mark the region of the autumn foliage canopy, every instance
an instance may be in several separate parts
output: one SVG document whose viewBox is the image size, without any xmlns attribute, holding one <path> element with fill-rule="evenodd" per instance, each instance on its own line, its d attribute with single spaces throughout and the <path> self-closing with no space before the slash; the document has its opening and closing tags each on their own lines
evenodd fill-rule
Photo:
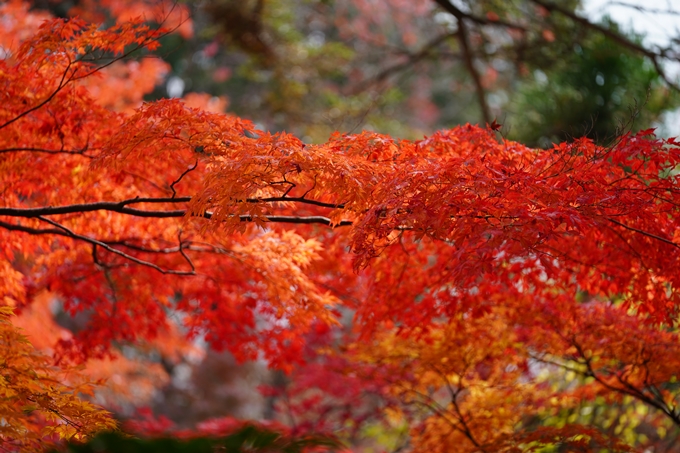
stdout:
<svg viewBox="0 0 680 453">
<path fill-rule="evenodd" d="M 652 130 L 622 136 L 608 148 L 583 139 L 539 151 L 505 139 L 491 129 L 466 124 L 413 142 L 372 132 L 333 135 L 323 144 L 307 144 L 290 134 L 260 131 L 249 121 L 210 108 L 205 96 L 140 103 L 148 87 L 165 70 L 162 60 L 128 60 L 129 55 L 154 55 L 159 39 L 180 24 L 181 7 L 170 13 L 163 29 L 140 20 L 122 20 L 107 29 L 80 19 L 54 19 L 29 12 L 20 1 L 0 5 L 0 14 L 14 21 L 0 30 L 3 57 L 0 61 L 0 360 L 0 439 L 3 448 L 34 450 L 60 439 L 80 439 L 117 426 L 110 415 L 86 398 L 105 366 L 129 366 L 119 351 L 124 345 L 168 357 L 192 353 L 198 339 L 243 361 L 258 359 L 287 374 L 292 383 L 288 409 L 297 415 L 296 432 L 330 432 L 353 440 L 369 424 L 395 436 L 406 436 L 412 451 L 525 451 L 558 444 L 587 450 L 632 451 L 680 428 L 677 375 L 680 369 L 680 344 L 676 327 L 680 302 L 680 142 L 656 139 Z M 634 441 L 588 424 L 583 411 L 628 404 L 653 433 Z M 56 299 L 62 312 L 85 322 L 71 333 L 51 319 Z M 102 385 L 115 393 L 115 382 Z"/>
</svg>

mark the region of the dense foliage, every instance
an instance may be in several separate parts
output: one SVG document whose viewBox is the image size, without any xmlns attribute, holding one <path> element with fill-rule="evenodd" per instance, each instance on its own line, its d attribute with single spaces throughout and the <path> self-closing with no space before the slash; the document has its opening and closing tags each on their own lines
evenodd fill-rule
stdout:
<svg viewBox="0 0 680 453">
<path fill-rule="evenodd" d="M 229 352 L 240 361 L 260 361 L 280 375 L 260 391 L 270 401 L 270 416 L 289 425 L 265 434 L 266 448 L 336 445 L 308 433 L 332 433 L 354 450 L 409 448 L 413 451 L 560 451 L 550 449 L 633 451 L 670 446 L 680 433 L 677 374 L 680 345 L 677 328 L 680 277 L 679 188 L 680 142 L 656 138 L 652 129 L 621 135 L 604 147 L 585 137 L 538 150 L 500 136 L 495 122 L 486 128 L 468 124 L 437 132 L 419 140 L 400 139 L 376 132 L 334 133 L 323 143 L 311 144 L 285 132 L 260 131 L 251 121 L 222 112 L 223 105 L 206 94 L 141 102 L 168 68 L 157 56 L 160 41 L 190 30 L 185 8 L 178 4 L 117 2 L 116 21 L 107 27 L 76 18 L 58 19 L 14 1 L 0 5 L 2 16 L 13 18 L 1 28 L 0 93 L 0 291 L 2 295 L 0 359 L 0 440 L 4 449 L 34 451 L 65 439 L 80 442 L 116 426 L 111 415 L 94 402 L 121 414 L 151 399 L 154 387 L 179 379 L 177 369 L 199 359 L 206 349 Z M 187 435 L 164 418 L 126 423 L 122 428 L 138 433 Z M 196 431 L 223 439 L 237 423 L 225 418 L 204 422 Z M 259 437 L 245 426 L 243 449 L 258 447 Z M 244 38 L 236 43 L 267 56 L 265 47 Z M 82 451 L 119 438 L 105 437 L 71 449 Z M 109 377 L 98 392 L 86 399 L 97 379 Z"/>
</svg>

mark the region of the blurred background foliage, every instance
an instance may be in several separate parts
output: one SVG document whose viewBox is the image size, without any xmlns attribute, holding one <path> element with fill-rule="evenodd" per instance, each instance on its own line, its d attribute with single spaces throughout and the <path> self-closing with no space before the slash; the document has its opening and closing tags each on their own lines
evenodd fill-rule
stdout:
<svg viewBox="0 0 680 453">
<path fill-rule="evenodd" d="M 287 435 L 272 429 L 246 424 L 230 433 L 219 436 L 208 436 L 195 438 L 169 437 L 154 437 L 142 439 L 118 432 L 102 433 L 85 443 L 75 441 L 68 444 L 60 450 L 54 450 L 50 453 L 64 452 L 71 453 L 210 453 L 218 452 L 233 453 L 300 453 L 314 451 L 319 453 L 330 450 L 337 451 L 340 445 L 336 440 L 328 437 L 314 436 L 296 437 Z"/>
<path fill-rule="evenodd" d="M 651 64 L 643 57 L 600 35 L 591 32 L 584 36 L 558 58 L 536 62 L 530 66 L 531 76 L 517 81 L 515 94 L 507 107 L 507 118 L 512 126 L 509 136 L 528 145 L 546 148 L 555 143 L 586 136 L 597 142 L 605 144 L 613 140 L 618 134 L 629 129 L 638 130 L 649 127 L 659 120 L 661 114 L 676 107 L 678 103 L 678 93 L 669 89 Z M 620 31 L 617 24 L 608 19 L 605 24 L 610 29 Z M 633 41 L 640 42 L 641 36 L 629 36 Z"/>
<path fill-rule="evenodd" d="M 173 69 L 168 81 L 171 95 L 193 91 L 228 97 L 230 112 L 252 119 L 265 129 L 291 131 L 309 142 L 325 141 L 332 131 L 348 132 L 369 129 L 404 138 L 417 138 L 434 130 L 468 122 L 482 124 L 496 118 L 505 125 L 504 135 L 532 146 L 548 147 L 554 142 L 585 135 L 603 144 L 623 130 L 646 128 L 659 123 L 662 113 L 678 107 L 678 94 L 667 85 L 647 57 L 562 14 L 549 11 L 531 0 L 497 1 L 492 0 L 451 2 L 464 16 L 458 18 L 437 2 L 342 0 L 207 0 L 189 3 L 196 33 L 189 40 L 172 34 L 163 45 Z M 642 44 L 642 37 L 625 33 L 625 29 L 607 18 L 600 24 L 634 43 Z M 458 32 L 461 19 L 466 25 L 469 65 Z M 580 1 L 559 1 L 560 7 L 579 14 Z M 168 86 L 160 86 L 149 98 L 168 96 Z M 479 105 L 480 89 L 487 106 Z"/>
</svg>

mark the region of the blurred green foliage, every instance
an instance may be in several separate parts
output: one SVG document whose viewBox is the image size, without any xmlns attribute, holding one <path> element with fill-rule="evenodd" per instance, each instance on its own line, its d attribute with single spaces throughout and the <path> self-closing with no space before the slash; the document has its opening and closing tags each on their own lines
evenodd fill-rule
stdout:
<svg viewBox="0 0 680 453">
<path fill-rule="evenodd" d="M 650 62 L 600 34 L 590 33 L 587 37 L 574 44 L 570 52 L 543 68 L 539 65 L 533 66 L 533 77 L 519 82 L 516 94 L 509 107 L 508 122 L 510 126 L 509 137 L 531 146 L 547 148 L 556 143 L 584 136 L 591 138 L 597 143 L 605 144 L 623 132 L 650 127 L 666 111 L 679 105 L 679 95 L 667 87 Z M 611 29 L 618 30 L 615 23 L 608 21 L 605 25 Z M 632 36 L 633 40 L 640 42 L 641 36 Z"/>
<path fill-rule="evenodd" d="M 315 451 L 333 451 L 340 448 L 340 444 L 335 440 L 327 437 L 317 436 L 308 436 L 301 438 L 287 437 L 278 432 L 265 429 L 251 425 L 247 425 L 226 436 L 217 438 L 207 437 L 188 439 L 168 438 L 153 438 L 141 439 L 117 432 L 103 433 L 85 443 L 70 442 L 62 451 L 69 453 L 212 453 L 216 452 L 233 453 L 301 453 L 308 448 L 315 448 Z M 57 449 L 50 453 L 60 453 Z"/>
</svg>

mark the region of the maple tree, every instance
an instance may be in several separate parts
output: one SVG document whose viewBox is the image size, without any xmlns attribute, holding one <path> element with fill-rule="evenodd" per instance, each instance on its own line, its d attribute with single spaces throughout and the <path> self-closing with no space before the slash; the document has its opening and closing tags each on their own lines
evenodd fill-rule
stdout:
<svg viewBox="0 0 680 453">
<path fill-rule="evenodd" d="M 127 60 L 135 53 L 151 58 L 162 37 L 189 22 L 167 17 L 183 12 L 166 5 L 156 27 L 123 11 L 109 29 L 78 19 L 53 19 L 29 11 L 26 4 L 14 0 L 0 5 L 2 14 L 13 17 L 0 36 L 4 57 L 0 63 L 0 185 L 3 191 L 0 212 L 2 331 L 3 447 L 33 449 L 56 437 L 78 440 L 115 425 L 109 415 L 76 395 L 90 389 L 85 383 L 94 370 L 72 368 L 116 358 L 134 371 L 140 369 L 120 352 L 126 347 L 167 360 L 194 353 L 197 338 L 242 360 L 259 359 L 291 376 L 289 385 L 264 391 L 282 395 L 280 412 L 290 416 L 293 434 L 332 431 L 356 442 L 368 429 L 418 451 L 529 451 L 557 445 L 627 451 L 657 445 L 680 431 L 677 378 L 680 234 L 678 227 L 678 141 L 656 139 L 651 130 L 621 136 L 613 146 L 601 147 L 584 138 L 541 151 L 502 138 L 491 129 L 465 125 L 417 141 L 399 140 L 379 133 L 335 134 L 324 144 L 307 144 L 290 134 L 259 131 L 250 121 L 220 112 L 207 95 L 138 104 L 167 67 L 155 59 Z M 563 411 L 621 402 L 645 406 L 644 422 L 656 431 L 626 439 L 573 418 L 550 424 Z M 55 296 L 75 327 L 70 332 L 49 322 Z M 54 363 L 35 351 L 8 318 L 12 309 L 33 343 L 49 350 Z M 581 376 L 562 388 L 546 377 L 561 373 Z M 149 381 L 163 375 L 157 360 Z M 110 96 L 116 87 L 125 87 L 125 96 Z"/>
</svg>

